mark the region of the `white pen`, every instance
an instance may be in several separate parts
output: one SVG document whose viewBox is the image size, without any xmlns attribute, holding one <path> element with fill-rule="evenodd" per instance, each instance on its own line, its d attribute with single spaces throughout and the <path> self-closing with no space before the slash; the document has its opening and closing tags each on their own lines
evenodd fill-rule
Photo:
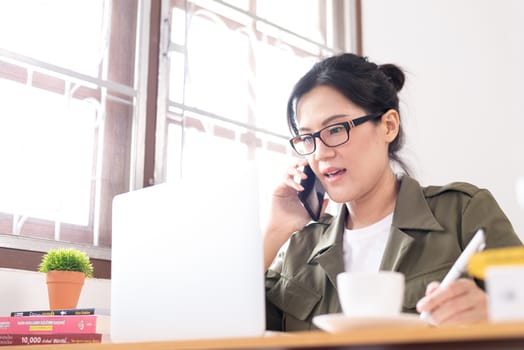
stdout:
<svg viewBox="0 0 524 350">
<path fill-rule="evenodd" d="M 477 231 L 473 237 L 451 268 L 440 284 L 439 289 L 444 288 L 450 284 L 450 283 L 459 278 L 466 269 L 469 260 L 473 254 L 484 249 L 485 245 L 485 235 L 484 230 L 481 228 L 477 230 Z M 425 320 L 431 323 L 431 314 L 428 312 L 422 312 L 420 315 L 420 319 Z"/>
</svg>

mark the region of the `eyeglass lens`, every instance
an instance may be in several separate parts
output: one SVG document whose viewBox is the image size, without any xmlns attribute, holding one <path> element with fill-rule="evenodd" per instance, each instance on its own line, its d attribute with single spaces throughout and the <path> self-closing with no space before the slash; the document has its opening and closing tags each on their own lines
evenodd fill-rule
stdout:
<svg viewBox="0 0 524 350">
<path fill-rule="evenodd" d="M 300 135 L 294 138 L 292 141 L 293 146 L 298 153 L 303 154 L 309 154 L 314 152 L 316 148 L 315 139 L 318 136 L 326 146 L 333 147 L 343 144 L 349 140 L 349 127 L 342 123 L 329 126 L 325 128 L 314 134 L 310 134 Z"/>
</svg>

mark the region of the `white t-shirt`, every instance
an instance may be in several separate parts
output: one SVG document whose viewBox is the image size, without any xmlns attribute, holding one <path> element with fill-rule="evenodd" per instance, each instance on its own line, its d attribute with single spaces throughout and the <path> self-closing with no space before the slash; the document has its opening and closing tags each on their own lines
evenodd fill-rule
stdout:
<svg viewBox="0 0 524 350">
<path fill-rule="evenodd" d="M 380 220 L 380 221 L 363 228 L 351 230 L 345 228 L 343 243 L 343 247 L 345 271 L 368 272 L 378 271 L 389 234 L 390 228 L 392 223 L 393 213 Z"/>
</svg>

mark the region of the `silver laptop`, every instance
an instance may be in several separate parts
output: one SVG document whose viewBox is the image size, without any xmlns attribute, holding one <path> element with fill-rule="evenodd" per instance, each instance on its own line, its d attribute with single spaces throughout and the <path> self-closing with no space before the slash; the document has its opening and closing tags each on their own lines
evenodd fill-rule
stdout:
<svg viewBox="0 0 524 350">
<path fill-rule="evenodd" d="M 150 187 L 116 196 L 113 203 L 111 314 L 111 341 L 116 342 L 128 342 L 257 336 L 263 335 L 265 328 L 265 310 L 262 239 L 259 222 L 258 182 L 255 166 L 251 164 L 233 169 L 222 169 L 224 175 L 209 174 Z"/>
</svg>

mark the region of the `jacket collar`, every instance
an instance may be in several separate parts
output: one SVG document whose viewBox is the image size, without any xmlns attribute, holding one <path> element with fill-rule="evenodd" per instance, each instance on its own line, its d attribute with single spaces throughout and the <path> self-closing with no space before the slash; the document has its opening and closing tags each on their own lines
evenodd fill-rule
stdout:
<svg viewBox="0 0 524 350">
<path fill-rule="evenodd" d="M 329 225 L 321 235 L 319 240 L 308 259 L 308 264 L 313 264 L 318 263 L 326 273 L 333 286 L 337 287 L 336 276 L 340 273 L 344 271 L 343 248 L 343 236 L 347 214 L 348 214 L 346 206 L 342 205 L 337 216 L 333 218 L 330 216 L 324 216 L 317 224 L 322 224 Z"/>
<path fill-rule="evenodd" d="M 319 255 L 324 253 L 336 244 L 342 245 L 343 233 L 345 228 L 345 224 L 348 213 L 347 209 L 345 205 L 341 205 L 338 215 L 333 218 L 329 217 L 322 217 L 318 224 L 325 224 L 329 225 L 326 229 L 321 235 L 319 240 L 317 243 L 307 261 L 310 262 Z"/>
<path fill-rule="evenodd" d="M 428 205 L 423 190 L 418 182 L 409 176 L 405 175 L 400 178 L 400 187 L 394 212 L 392 225 L 389 238 L 385 249 L 380 270 L 396 270 L 413 242 L 413 238 L 404 231 L 407 230 L 434 231 L 445 230 L 437 221 Z M 332 283 L 336 285 L 336 274 L 344 271 L 343 256 L 343 235 L 348 212 L 345 205 L 341 205 L 337 216 L 332 218 L 333 222 L 321 235 L 319 240 L 308 259 L 308 263 L 317 262 L 323 267 Z M 330 224 L 329 218 L 324 217 L 316 224 Z"/>
<path fill-rule="evenodd" d="M 392 225 L 400 229 L 405 229 L 429 231 L 440 231 L 444 230 L 442 226 L 437 221 L 428 205 L 423 189 L 417 181 L 406 175 L 405 175 L 400 178 L 401 182 L 394 213 Z"/>
<path fill-rule="evenodd" d="M 380 267 L 380 270 L 387 270 L 398 271 L 404 258 L 414 243 L 414 238 L 406 232 L 407 230 L 428 231 L 443 231 L 443 227 L 438 222 L 434 216 L 428 204 L 422 188 L 417 181 L 406 175 L 400 178 L 401 183 L 394 212 L 392 226 L 390 230 L 390 234 L 385 248 Z"/>
</svg>

